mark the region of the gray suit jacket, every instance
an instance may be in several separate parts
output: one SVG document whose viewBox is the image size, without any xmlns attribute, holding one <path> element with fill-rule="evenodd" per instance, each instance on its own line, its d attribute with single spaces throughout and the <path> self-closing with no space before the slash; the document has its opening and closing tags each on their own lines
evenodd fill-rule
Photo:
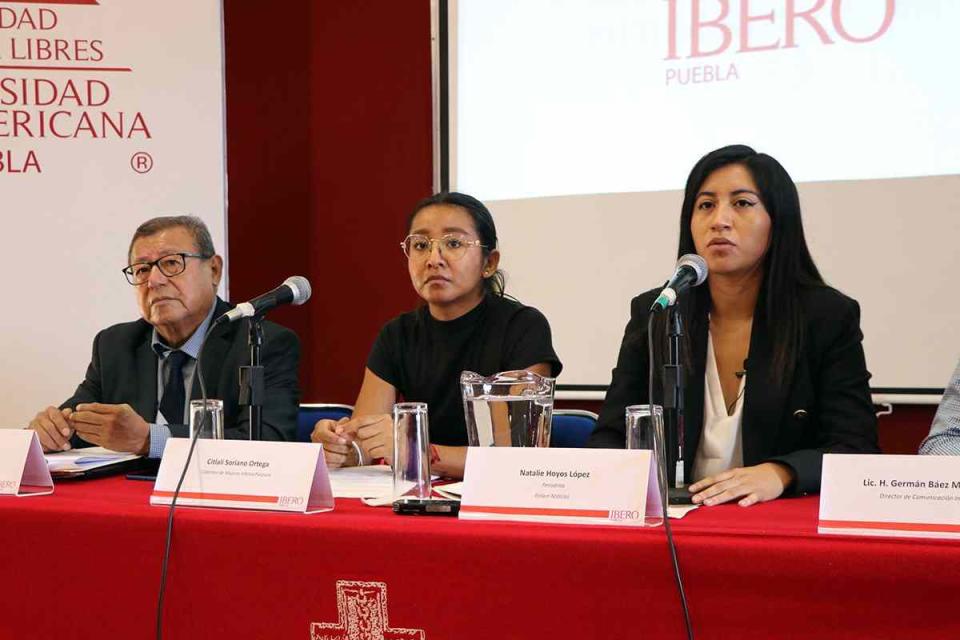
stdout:
<svg viewBox="0 0 960 640">
<path fill-rule="evenodd" d="M 959 362 L 950 382 L 945 389 L 944 394 L 933 421 L 930 432 L 921 445 L 919 452 L 923 454 L 950 455 L 960 455 L 960 364 Z"/>
</svg>

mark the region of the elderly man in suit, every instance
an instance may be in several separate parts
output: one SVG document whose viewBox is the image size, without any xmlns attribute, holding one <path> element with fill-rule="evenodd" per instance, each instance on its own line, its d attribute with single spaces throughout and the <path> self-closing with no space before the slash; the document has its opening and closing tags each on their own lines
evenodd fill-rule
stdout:
<svg viewBox="0 0 960 640">
<path fill-rule="evenodd" d="M 161 456 L 168 437 L 186 437 L 190 398 L 200 397 L 196 367 L 202 340 L 206 337 L 201 367 L 209 397 L 224 400 L 224 431 L 227 438 L 248 438 L 248 416 L 239 406 L 239 366 L 249 365 L 248 321 L 215 325 L 215 319 L 233 307 L 215 294 L 223 272 L 223 259 L 216 254 L 209 231 L 201 219 L 187 215 L 153 218 L 138 227 L 128 249 L 128 266 L 122 270 L 134 291 L 142 319 L 112 326 L 100 332 L 94 340 L 92 358 L 85 376 L 72 397 L 57 407 L 51 406 L 39 412 L 27 427 L 36 430 L 45 451 L 59 451 L 92 444 L 156 458 Z M 271 440 L 292 440 L 295 435 L 299 396 L 298 381 L 299 342 L 294 332 L 265 321 L 262 363 L 265 369 L 265 394 L 262 437 Z"/>
</svg>

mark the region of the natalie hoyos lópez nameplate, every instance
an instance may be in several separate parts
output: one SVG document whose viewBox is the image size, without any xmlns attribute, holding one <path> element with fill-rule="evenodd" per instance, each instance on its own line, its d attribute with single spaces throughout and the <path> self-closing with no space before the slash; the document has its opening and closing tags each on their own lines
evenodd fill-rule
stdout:
<svg viewBox="0 0 960 640">
<path fill-rule="evenodd" d="M 470 447 L 467 456 L 460 517 L 466 519 L 503 520 L 622 526 L 642 526 L 662 523 L 663 512 L 651 452 L 647 450 L 624 450 L 502 447 Z"/>
</svg>

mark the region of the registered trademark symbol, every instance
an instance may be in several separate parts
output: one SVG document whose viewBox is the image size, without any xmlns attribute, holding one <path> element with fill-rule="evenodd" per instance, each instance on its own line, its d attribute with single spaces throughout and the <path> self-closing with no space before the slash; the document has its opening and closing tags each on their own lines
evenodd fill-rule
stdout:
<svg viewBox="0 0 960 640">
<path fill-rule="evenodd" d="M 136 172 L 142 174 L 149 172 L 153 166 L 153 158 L 147 152 L 136 152 L 131 158 L 130 164 L 132 169 Z"/>
</svg>

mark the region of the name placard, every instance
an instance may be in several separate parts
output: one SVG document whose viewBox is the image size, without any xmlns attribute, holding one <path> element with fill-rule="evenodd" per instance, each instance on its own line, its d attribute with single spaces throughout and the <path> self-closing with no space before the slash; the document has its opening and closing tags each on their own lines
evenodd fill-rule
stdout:
<svg viewBox="0 0 960 640">
<path fill-rule="evenodd" d="M 21 497 L 52 494 L 55 488 L 36 433 L 32 430 L 0 428 L 0 495 L 9 495 Z"/>
<path fill-rule="evenodd" d="M 333 510 L 334 502 L 321 445 L 312 443 L 271 442 L 236 440 L 212 440 L 202 439 L 197 442 L 177 500 L 178 505 L 312 513 Z M 167 442 L 150 502 L 153 506 L 170 504 L 185 463 L 191 442 L 185 438 L 171 438 Z"/>
<path fill-rule="evenodd" d="M 651 452 L 647 450 L 622 450 L 546 448 L 471 447 L 467 452 L 460 517 L 465 519 L 504 520 L 596 525 L 639 526 L 660 524 L 664 515 L 657 486 L 655 465 L 651 465 Z"/>
<path fill-rule="evenodd" d="M 818 533 L 881 536 L 943 538 L 960 538 L 960 457 L 950 456 L 828 454 L 823 457 Z"/>
</svg>

